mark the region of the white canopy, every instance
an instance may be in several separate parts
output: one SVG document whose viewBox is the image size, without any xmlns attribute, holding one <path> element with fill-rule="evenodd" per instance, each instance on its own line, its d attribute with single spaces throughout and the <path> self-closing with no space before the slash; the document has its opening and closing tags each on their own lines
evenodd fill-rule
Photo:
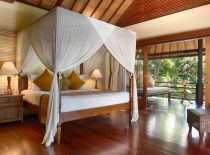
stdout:
<svg viewBox="0 0 210 155">
<path fill-rule="evenodd" d="M 30 27 L 18 33 L 18 53 L 21 53 L 19 71 L 28 68 L 41 61 L 48 69 L 55 73 L 53 79 L 49 100 L 47 119 L 46 126 L 46 133 L 43 142 L 47 147 L 54 141 L 54 137 L 57 131 L 57 125 L 59 121 L 59 96 L 58 77 L 57 75 L 66 70 L 74 68 L 85 61 L 98 51 L 98 50 L 103 44 L 118 62 L 130 72 L 134 74 L 136 44 L 136 34 L 130 31 L 84 16 L 59 7 L 50 12 Z M 136 122 L 138 119 L 138 107 L 136 86 L 136 82 L 134 79 L 134 104 L 133 109 L 132 122 Z"/>
</svg>

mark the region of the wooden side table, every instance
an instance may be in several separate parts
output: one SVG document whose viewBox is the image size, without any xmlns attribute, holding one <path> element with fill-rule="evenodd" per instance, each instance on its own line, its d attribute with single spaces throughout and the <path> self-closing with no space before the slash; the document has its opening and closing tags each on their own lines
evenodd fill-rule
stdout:
<svg viewBox="0 0 210 155">
<path fill-rule="evenodd" d="M 0 123 L 16 121 L 17 121 L 21 120 L 19 121 L 23 122 L 23 95 L 0 95 Z"/>
<path fill-rule="evenodd" d="M 197 129 L 199 131 L 200 141 L 203 141 L 204 132 L 210 132 L 210 110 L 200 109 L 188 109 L 187 112 L 187 120 L 189 127 L 189 132 L 191 132 L 192 128 L 193 127 Z"/>
</svg>

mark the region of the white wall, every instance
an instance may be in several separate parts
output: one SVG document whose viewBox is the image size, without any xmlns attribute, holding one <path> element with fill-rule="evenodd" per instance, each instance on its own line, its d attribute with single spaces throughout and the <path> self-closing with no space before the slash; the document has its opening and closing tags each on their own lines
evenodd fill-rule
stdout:
<svg viewBox="0 0 210 155">
<path fill-rule="evenodd" d="M 135 32 L 137 33 L 137 39 L 142 39 L 156 37 L 170 34 L 174 34 L 184 32 L 190 31 L 207 28 L 210 28 L 210 4 L 204 6 L 184 11 L 166 16 L 151 20 L 137 24 L 126 27 L 125 28 Z"/>
</svg>

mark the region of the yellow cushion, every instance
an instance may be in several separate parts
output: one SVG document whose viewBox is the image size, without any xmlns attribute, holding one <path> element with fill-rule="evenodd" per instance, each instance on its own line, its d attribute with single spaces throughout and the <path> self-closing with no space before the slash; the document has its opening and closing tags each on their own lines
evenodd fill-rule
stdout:
<svg viewBox="0 0 210 155">
<path fill-rule="evenodd" d="M 49 91 L 51 87 L 53 77 L 52 76 L 46 68 L 43 73 L 37 78 L 33 81 L 35 85 L 36 84 L 41 90 L 45 91 Z"/>
<path fill-rule="evenodd" d="M 83 80 L 81 80 L 77 74 L 77 72 L 76 74 L 73 70 L 72 72 L 68 78 L 70 82 L 69 87 L 69 89 L 77 90 L 81 88 L 85 83 Z"/>
</svg>

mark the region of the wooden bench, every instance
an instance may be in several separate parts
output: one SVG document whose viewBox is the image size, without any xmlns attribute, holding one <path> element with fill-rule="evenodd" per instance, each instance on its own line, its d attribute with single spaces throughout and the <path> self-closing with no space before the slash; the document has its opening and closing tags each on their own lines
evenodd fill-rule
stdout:
<svg viewBox="0 0 210 155">
<path fill-rule="evenodd" d="M 196 128 L 199 132 L 200 140 L 204 141 L 203 140 L 204 132 L 210 132 L 210 110 L 200 109 L 188 109 L 187 112 L 187 122 L 189 126 L 189 133 L 191 133 L 192 129 L 192 127 Z"/>
</svg>

